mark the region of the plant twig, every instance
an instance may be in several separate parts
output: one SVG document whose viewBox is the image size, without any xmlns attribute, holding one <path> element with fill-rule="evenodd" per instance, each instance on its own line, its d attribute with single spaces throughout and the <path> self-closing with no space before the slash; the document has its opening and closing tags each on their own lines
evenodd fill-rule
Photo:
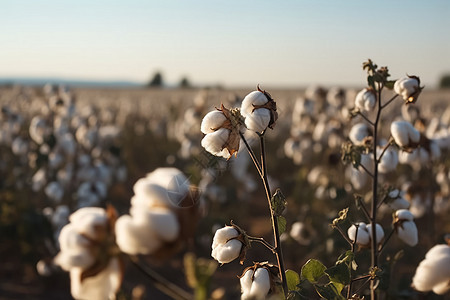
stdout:
<svg viewBox="0 0 450 300">
<path fill-rule="evenodd" d="M 392 142 L 393 139 L 392 136 L 390 136 L 388 142 L 384 147 L 380 155 L 376 161 L 378 163 L 382 162 L 381 161 L 381 159 L 387 150 L 390 146 Z"/>
<path fill-rule="evenodd" d="M 333 225 L 335 226 L 331 226 L 334 228 L 338 230 L 338 231 L 342 236 L 349 244 L 351 246 L 353 243 L 353 241 L 349 238 L 347 236 L 344 232 L 339 226 L 340 225 Z"/>
<path fill-rule="evenodd" d="M 395 233 L 395 228 L 393 228 L 389 234 L 385 239 L 382 245 L 379 247 L 378 254 L 382 254 L 381 253 L 384 249 L 390 239 L 393 235 L 394 231 Z"/>
<path fill-rule="evenodd" d="M 358 115 L 359 115 L 364 119 L 371 125 L 374 126 L 374 123 L 369 119 L 367 119 L 369 118 L 362 113 L 363 112 L 358 111 Z"/>
<path fill-rule="evenodd" d="M 280 237 L 278 226 L 278 222 L 277 218 L 274 214 L 271 202 L 271 194 L 269 185 L 267 177 L 266 158 L 264 138 L 264 132 L 261 134 L 259 134 L 260 140 L 261 154 L 262 176 L 261 178 L 266 192 L 266 196 L 268 201 L 270 212 L 272 224 L 273 232 L 275 243 L 274 247 L 278 265 L 280 276 L 282 281 L 282 285 L 285 298 L 287 298 L 288 290 L 286 277 L 284 263 L 281 246 Z"/>
<path fill-rule="evenodd" d="M 397 98 L 398 94 L 394 95 L 390 100 L 388 100 L 385 104 L 381 105 L 380 109 L 383 109 L 393 101 Z"/>
<path fill-rule="evenodd" d="M 358 202 L 362 210 L 368 221 L 371 221 L 371 218 L 367 209 L 364 203 L 363 201 L 362 203 L 362 199 L 358 197 Z"/>
<path fill-rule="evenodd" d="M 361 167 L 362 167 L 363 170 L 372 178 L 375 176 L 371 173 L 373 172 L 371 172 L 362 164 L 358 165 Z"/>
<path fill-rule="evenodd" d="M 194 296 L 180 287 L 171 282 L 153 270 L 149 266 L 142 264 L 141 259 L 137 256 L 129 256 L 133 264 L 144 274 L 151 280 L 156 288 L 170 297 L 176 300 L 189 300 L 194 298 Z"/>
<path fill-rule="evenodd" d="M 258 242 L 264 245 L 264 246 L 270 250 L 275 254 L 276 253 L 275 248 L 274 246 L 273 246 L 268 242 L 263 239 L 265 238 L 257 237 L 248 236 L 249 241 Z"/>
</svg>

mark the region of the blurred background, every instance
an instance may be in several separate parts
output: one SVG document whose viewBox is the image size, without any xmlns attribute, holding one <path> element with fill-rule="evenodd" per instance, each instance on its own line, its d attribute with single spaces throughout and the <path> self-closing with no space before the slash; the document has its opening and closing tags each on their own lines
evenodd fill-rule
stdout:
<svg viewBox="0 0 450 300">
<path fill-rule="evenodd" d="M 2 108 L 0 119 L 0 299 L 71 299 L 68 274 L 53 265 L 52 260 L 58 249 L 57 238 L 70 213 L 81 207 L 113 204 L 120 214 L 128 213 L 135 181 L 159 167 L 177 167 L 187 175 L 191 183 L 199 187 L 204 210 L 195 235 L 182 251 L 167 260 L 149 259 L 149 266 L 184 289 L 191 290 L 184 276 L 183 257 L 188 251 L 209 260 L 213 231 L 233 220 L 250 234 L 271 240 L 271 228 L 262 186 L 246 152 L 228 161 L 211 156 L 201 146 L 200 124 L 204 115 L 222 103 L 229 107 L 238 107 L 242 99 L 259 84 L 277 100 L 279 123 L 267 135 L 268 167 L 272 189 L 280 187 L 287 198 L 287 232 L 282 238 L 287 267 L 297 271 L 310 258 L 319 258 L 329 267 L 348 247 L 345 240 L 328 226 L 342 208 L 350 207 L 352 221 L 363 221 L 352 199 L 354 191 L 364 195 L 371 189 L 355 181 L 351 168 L 341 161 L 341 148 L 353 126 L 362 120 L 349 119 L 348 111 L 353 107 L 356 93 L 367 84 L 362 65 L 369 57 L 380 66 L 388 66 L 393 80 L 407 75 L 418 75 L 425 88 L 415 106 L 405 106 L 399 99 L 388 109 L 382 125 L 382 136 L 388 140 L 390 121 L 403 119 L 412 123 L 439 146 L 440 155 L 430 155 L 422 161 L 401 161 L 395 172 L 383 174 L 381 183 L 400 189 L 414 214 L 419 231 L 419 245 L 412 249 L 394 238 L 384 255 L 391 284 L 381 287 L 391 299 L 444 299 L 434 295 L 417 293 L 409 287 L 415 269 L 427 251 L 449 233 L 450 149 L 450 40 L 448 36 L 450 5 L 449 1 L 378 1 L 373 3 L 357 1 L 255 1 L 216 3 L 209 1 L 0 1 L 0 104 Z M 152 282 L 128 264 L 119 299 L 171 299 L 155 289 Z M 224 299 L 237 299 L 240 295 L 238 278 L 244 268 L 236 262 L 219 267 L 212 279 L 211 289 Z M 245 266 L 256 260 L 271 260 L 271 253 L 264 248 L 252 247 Z M 381 208 L 381 223 L 388 233 L 392 220 L 390 206 Z M 368 250 L 360 252 L 361 267 L 365 266 Z M 391 262 L 400 249 L 404 250 L 399 261 Z M 390 99 L 392 92 L 386 91 L 383 99 Z"/>
</svg>

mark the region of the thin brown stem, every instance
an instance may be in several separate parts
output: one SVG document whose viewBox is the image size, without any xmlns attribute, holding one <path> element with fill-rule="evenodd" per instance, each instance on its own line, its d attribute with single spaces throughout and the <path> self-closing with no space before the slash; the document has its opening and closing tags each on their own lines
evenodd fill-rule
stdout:
<svg viewBox="0 0 450 300">
<path fill-rule="evenodd" d="M 360 166 L 372 179 L 374 176 L 370 170 L 369 170 L 362 164 L 360 164 Z"/>
<path fill-rule="evenodd" d="M 364 119 L 371 125 L 374 126 L 374 123 L 369 119 L 367 119 L 369 118 L 362 113 L 363 112 L 358 111 L 358 115 L 359 115 Z"/>
<path fill-rule="evenodd" d="M 381 154 L 380 155 L 376 161 L 378 163 L 382 162 L 381 161 L 381 159 L 387 150 L 391 145 L 393 139 L 392 136 L 390 136 L 388 142 L 384 147 L 382 150 Z"/>
<path fill-rule="evenodd" d="M 153 270 L 147 265 L 142 263 L 141 259 L 137 256 L 130 256 L 131 262 L 144 274 L 151 280 L 156 288 L 170 297 L 176 300 L 189 300 L 194 298 L 194 296 L 180 287 L 171 282 Z"/>
<path fill-rule="evenodd" d="M 338 231 L 342 236 L 349 244 L 351 246 L 353 243 L 353 241 L 349 238 L 348 237 L 345 233 L 339 226 L 340 225 L 335 225 L 332 227 L 338 230 Z"/>
<path fill-rule="evenodd" d="M 395 233 L 395 228 L 393 228 L 389 234 L 385 239 L 382 245 L 379 247 L 378 254 L 382 254 L 381 253 L 384 249 L 390 239 L 393 235 L 394 231 Z"/>
<path fill-rule="evenodd" d="M 355 291 L 355 295 L 356 294 L 364 288 L 367 283 L 372 282 L 373 282 L 371 278 L 370 279 L 370 275 L 369 278 Z"/>
<path fill-rule="evenodd" d="M 358 203 L 362 210 L 364 214 L 368 221 L 371 221 L 371 218 L 367 209 L 364 203 L 361 198 L 358 197 Z"/>
<path fill-rule="evenodd" d="M 261 178 L 263 177 L 262 170 L 261 172 L 261 167 L 252 149 L 248 143 L 244 136 L 240 131 L 239 133 L 241 138 L 245 145 L 252 160 Z"/>
<path fill-rule="evenodd" d="M 273 232 L 275 243 L 274 247 L 278 265 L 280 276 L 281 278 L 284 295 L 286 298 L 288 294 L 288 290 L 286 277 L 283 257 L 278 226 L 278 222 L 277 218 L 274 214 L 271 202 L 271 194 L 269 185 L 267 177 L 266 158 L 264 138 L 264 131 L 260 136 L 261 157 L 262 173 L 262 179 L 264 187 L 266 192 L 266 196 L 268 201 L 270 212 L 272 224 Z"/>
<path fill-rule="evenodd" d="M 395 95 L 389 100 L 384 104 L 379 107 L 382 109 L 383 109 L 393 101 L 397 98 L 398 94 Z"/>
<path fill-rule="evenodd" d="M 276 253 L 275 248 L 275 247 L 270 244 L 270 243 L 266 241 L 262 238 L 260 237 L 256 237 L 248 236 L 249 241 L 253 242 L 257 242 L 262 244 L 267 248 L 273 252 L 274 254 Z"/>
</svg>

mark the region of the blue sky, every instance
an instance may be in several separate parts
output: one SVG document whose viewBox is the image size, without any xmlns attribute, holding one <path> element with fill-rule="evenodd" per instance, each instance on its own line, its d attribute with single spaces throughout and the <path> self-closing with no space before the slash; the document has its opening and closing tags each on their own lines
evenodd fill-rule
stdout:
<svg viewBox="0 0 450 300">
<path fill-rule="evenodd" d="M 204 84 L 222 83 L 229 87 L 262 84 L 266 86 L 301 86 L 318 83 L 327 85 L 336 84 L 351 85 L 364 83 L 364 74 L 361 68 L 362 62 L 370 57 L 380 65 L 388 65 L 394 78 L 410 74 L 419 75 L 427 86 L 434 86 L 442 74 L 450 71 L 450 1 L 364 1 L 360 0 L 336 1 L 212 1 L 188 0 L 168 1 L 84 1 L 43 0 L 39 1 L 0 0 L 0 77 L 13 76 L 52 76 L 68 78 L 105 80 L 120 79 L 144 82 L 156 71 L 161 70 L 167 82 L 178 82 L 182 76 L 188 76 L 193 83 Z"/>
</svg>

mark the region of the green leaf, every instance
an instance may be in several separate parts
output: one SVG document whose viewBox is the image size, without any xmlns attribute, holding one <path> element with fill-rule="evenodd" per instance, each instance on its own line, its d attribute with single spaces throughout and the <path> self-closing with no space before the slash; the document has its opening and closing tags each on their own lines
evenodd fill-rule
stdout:
<svg viewBox="0 0 450 300">
<path fill-rule="evenodd" d="M 285 196 L 283 194 L 280 189 L 277 189 L 271 199 L 271 204 L 273 212 L 275 216 L 281 216 L 281 215 L 285 209 L 287 204 Z"/>
<path fill-rule="evenodd" d="M 297 286 L 298 285 L 300 284 L 300 277 L 298 273 L 292 270 L 287 270 L 286 273 L 286 277 L 288 289 L 289 291 L 293 291 L 298 289 Z"/>
<path fill-rule="evenodd" d="M 277 216 L 277 220 L 278 226 L 279 235 L 280 235 L 286 231 L 286 219 L 282 216 Z"/>
<path fill-rule="evenodd" d="M 325 273 L 323 272 L 327 269 L 326 268 L 321 262 L 315 259 L 309 259 L 303 266 L 301 270 L 301 274 L 303 278 L 307 279 L 309 282 L 313 283 L 317 283 L 317 282 Z"/>
<path fill-rule="evenodd" d="M 328 284 L 324 286 L 318 285 L 314 285 L 315 288 L 318 294 L 323 298 L 329 300 L 345 300 L 345 296 L 344 298 L 338 291 L 335 286 L 331 283 Z"/>
<path fill-rule="evenodd" d="M 325 272 L 328 276 L 329 277 L 331 282 L 336 283 L 342 284 L 344 286 L 350 283 L 351 278 L 349 266 L 344 262 L 339 264 L 338 264 L 325 270 Z"/>
</svg>

